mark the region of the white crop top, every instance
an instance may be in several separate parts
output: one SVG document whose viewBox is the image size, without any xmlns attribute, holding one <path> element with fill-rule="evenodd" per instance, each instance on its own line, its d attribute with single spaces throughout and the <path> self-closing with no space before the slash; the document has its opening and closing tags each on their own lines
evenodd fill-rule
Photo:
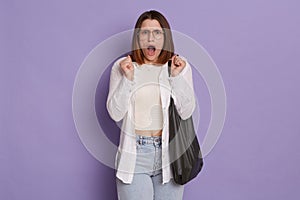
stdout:
<svg viewBox="0 0 300 200">
<path fill-rule="evenodd" d="M 159 81 L 159 77 L 162 67 L 148 64 L 144 64 L 137 67 L 134 73 L 135 73 L 134 77 L 136 82 L 135 101 L 135 129 L 142 130 L 158 130 L 163 128 L 163 117 L 161 100 L 160 93 Z"/>
</svg>

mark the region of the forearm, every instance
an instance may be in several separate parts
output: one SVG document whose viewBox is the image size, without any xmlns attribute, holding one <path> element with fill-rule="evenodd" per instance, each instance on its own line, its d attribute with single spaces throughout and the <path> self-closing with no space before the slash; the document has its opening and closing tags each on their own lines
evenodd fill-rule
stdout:
<svg viewBox="0 0 300 200">
<path fill-rule="evenodd" d="M 178 112 L 182 119 L 186 119 L 190 117 L 192 115 L 195 108 L 195 98 L 193 84 L 192 73 L 190 65 L 187 63 L 186 67 L 181 73 L 174 77 L 169 77 L 169 81 L 171 86 L 172 94 L 176 108 Z"/>
</svg>

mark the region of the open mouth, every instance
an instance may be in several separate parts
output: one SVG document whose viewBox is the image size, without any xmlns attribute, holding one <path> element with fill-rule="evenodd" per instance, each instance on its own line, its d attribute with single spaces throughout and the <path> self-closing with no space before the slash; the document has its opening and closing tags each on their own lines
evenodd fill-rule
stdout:
<svg viewBox="0 0 300 200">
<path fill-rule="evenodd" d="M 148 46 L 146 50 L 147 54 L 147 55 L 152 56 L 154 56 L 155 55 L 156 47 L 151 45 L 149 46 Z"/>
</svg>

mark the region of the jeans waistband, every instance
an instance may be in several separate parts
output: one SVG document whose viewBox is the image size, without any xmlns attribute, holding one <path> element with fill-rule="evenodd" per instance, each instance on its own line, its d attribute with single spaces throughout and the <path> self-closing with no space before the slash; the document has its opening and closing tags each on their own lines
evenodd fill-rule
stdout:
<svg viewBox="0 0 300 200">
<path fill-rule="evenodd" d="M 157 145 L 161 145 L 162 141 L 162 137 L 160 136 L 147 136 L 137 135 L 136 138 L 136 142 L 141 145 L 148 144 L 154 144 L 155 146 Z"/>
</svg>

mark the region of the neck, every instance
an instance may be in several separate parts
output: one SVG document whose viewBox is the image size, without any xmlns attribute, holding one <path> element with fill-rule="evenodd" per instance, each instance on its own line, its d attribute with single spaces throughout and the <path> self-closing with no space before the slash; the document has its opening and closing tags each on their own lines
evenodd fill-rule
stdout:
<svg viewBox="0 0 300 200">
<path fill-rule="evenodd" d="M 156 66 L 160 65 L 161 65 L 161 64 L 154 61 L 152 61 L 144 60 L 144 64 L 154 65 L 158 65 Z"/>
</svg>

